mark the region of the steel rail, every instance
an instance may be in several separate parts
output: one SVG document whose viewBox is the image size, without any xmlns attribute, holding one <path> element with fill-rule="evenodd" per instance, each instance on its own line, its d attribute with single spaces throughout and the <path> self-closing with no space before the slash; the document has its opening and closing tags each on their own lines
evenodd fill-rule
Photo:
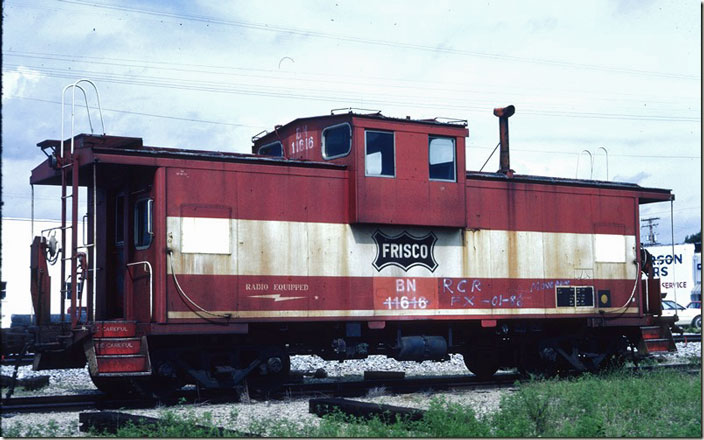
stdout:
<svg viewBox="0 0 704 440">
<path fill-rule="evenodd" d="M 450 390 L 481 388 L 511 388 L 518 382 L 534 380 L 511 372 L 500 372 L 488 380 L 482 380 L 473 375 L 416 376 L 408 378 L 359 380 L 319 379 L 307 382 L 285 383 L 271 389 L 250 387 L 249 394 L 261 399 L 280 399 L 311 396 L 359 397 L 367 394 L 370 390 L 378 389 L 388 394 L 406 394 L 423 391 Z M 78 395 L 18 397 L 2 400 L 2 415 L 13 413 L 42 413 L 71 411 L 89 409 L 150 408 L 158 406 L 170 406 L 186 404 L 221 404 L 241 401 L 241 394 L 234 389 L 224 390 L 204 390 L 188 389 L 179 391 L 165 399 L 152 399 L 141 397 L 130 399 L 114 399 L 98 392 Z M 701 364 L 669 364 L 667 365 L 649 365 L 627 368 L 635 373 L 663 369 L 673 369 L 695 374 L 701 374 Z M 575 376 L 571 372 L 567 377 Z"/>
<path fill-rule="evenodd" d="M 687 334 L 673 335 L 673 338 L 675 342 L 701 342 L 702 337 L 701 333 L 697 333 L 693 334 Z"/>
</svg>

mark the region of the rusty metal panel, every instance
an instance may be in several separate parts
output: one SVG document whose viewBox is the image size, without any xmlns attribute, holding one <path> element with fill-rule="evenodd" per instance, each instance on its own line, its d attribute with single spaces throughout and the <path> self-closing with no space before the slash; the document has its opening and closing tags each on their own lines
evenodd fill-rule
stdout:
<svg viewBox="0 0 704 440">
<path fill-rule="evenodd" d="M 410 317 L 428 319 L 454 318 L 467 319 L 493 319 L 538 316 L 573 317 L 578 316 L 598 316 L 602 313 L 638 314 L 638 304 L 629 303 L 631 280 L 579 280 L 509 279 L 381 277 L 371 278 L 351 277 L 229 276 L 179 275 L 180 283 L 204 307 L 214 312 L 231 314 L 232 319 L 312 319 L 365 317 L 372 318 L 406 319 Z M 606 288 L 613 292 L 611 307 L 600 307 L 594 303 L 584 305 L 577 303 L 560 306 L 556 304 L 555 293 L 558 286 L 584 287 L 590 291 Z M 174 295 L 169 307 L 169 317 L 179 319 L 198 318 L 198 314 L 193 312 Z M 229 292 L 236 281 L 241 287 L 236 308 L 234 308 L 231 294 L 207 295 L 212 291 Z"/>
<path fill-rule="evenodd" d="M 42 325 L 46 325 L 50 323 L 51 313 L 51 278 L 49 275 L 46 256 L 46 250 L 47 246 L 45 237 L 33 237 L 30 253 L 30 274 L 31 278 L 30 283 L 30 291 L 37 324 Z"/>
<path fill-rule="evenodd" d="M 490 181 L 472 178 L 467 181 L 466 191 L 467 197 L 467 227 L 473 229 L 490 229 L 555 232 L 591 233 L 635 235 L 638 229 L 634 194 L 626 191 L 611 190 L 607 193 L 603 190 L 545 183 L 541 184 L 510 181 Z"/>
</svg>

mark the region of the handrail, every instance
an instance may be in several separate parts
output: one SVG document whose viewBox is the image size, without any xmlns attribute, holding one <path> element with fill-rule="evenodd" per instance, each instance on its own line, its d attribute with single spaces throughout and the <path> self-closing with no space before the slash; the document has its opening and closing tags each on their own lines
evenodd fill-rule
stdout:
<svg viewBox="0 0 704 440">
<path fill-rule="evenodd" d="M 591 152 L 585 149 L 579 153 L 578 158 L 576 170 L 575 178 L 578 178 L 579 166 L 579 164 L 582 153 L 586 153 L 589 155 L 590 163 L 590 179 L 592 179 L 593 175 L 593 156 Z"/>
<path fill-rule="evenodd" d="M 66 92 L 69 88 L 73 88 L 71 115 L 71 153 L 73 153 L 73 149 L 74 143 L 73 144 L 74 121 L 75 99 L 75 88 L 80 89 L 83 94 L 90 128 L 93 134 L 93 130 L 87 98 L 85 90 L 76 83 L 67 85 L 63 88 L 62 92 L 61 115 L 61 134 L 59 139 L 60 145 L 59 152 L 62 158 L 64 154 L 64 131 L 65 109 L 65 96 Z"/>
<path fill-rule="evenodd" d="M 601 146 L 597 148 L 595 152 L 595 157 L 596 155 L 596 154 L 599 150 L 603 150 L 605 154 L 606 170 L 606 179 L 608 182 L 609 178 L 609 174 L 608 151 L 604 146 Z"/>
<path fill-rule="evenodd" d="M 148 268 L 147 272 L 149 273 L 149 286 L 150 312 L 149 316 L 150 318 L 150 322 L 152 321 L 153 311 L 153 273 L 151 264 L 147 261 L 140 261 L 126 264 L 127 267 L 133 266 L 141 264 L 144 264 L 146 268 Z"/>
<path fill-rule="evenodd" d="M 64 126 L 65 98 L 66 91 L 70 88 L 72 89 L 71 117 L 71 155 L 73 154 L 74 148 L 75 109 L 75 90 L 76 88 L 80 89 L 84 96 L 85 103 L 91 134 L 93 134 L 93 127 L 85 89 L 78 84 L 84 82 L 91 84 L 96 94 L 98 108 L 103 134 L 105 134 L 105 130 L 101 104 L 100 103 L 100 96 L 96 85 L 91 80 L 85 79 L 81 79 L 64 87 L 62 94 L 62 98 L 61 109 L 62 113 L 61 118 L 61 135 L 60 139 L 61 147 L 61 154 L 63 158 Z"/>
</svg>

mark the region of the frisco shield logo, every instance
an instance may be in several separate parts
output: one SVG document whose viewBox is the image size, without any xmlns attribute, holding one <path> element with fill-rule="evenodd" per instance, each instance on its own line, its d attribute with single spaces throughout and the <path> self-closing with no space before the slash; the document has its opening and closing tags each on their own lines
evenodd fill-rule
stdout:
<svg viewBox="0 0 704 440">
<path fill-rule="evenodd" d="M 424 236 L 419 238 L 412 235 L 405 231 L 398 235 L 394 236 L 388 236 L 377 229 L 372 236 L 377 246 L 377 255 L 373 265 L 378 271 L 387 266 L 392 265 L 398 266 L 406 271 L 412 267 L 418 265 L 422 266 L 433 272 L 438 265 L 434 258 L 434 246 L 437 239 L 435 235 L 431 232 Z"/>
</svg>

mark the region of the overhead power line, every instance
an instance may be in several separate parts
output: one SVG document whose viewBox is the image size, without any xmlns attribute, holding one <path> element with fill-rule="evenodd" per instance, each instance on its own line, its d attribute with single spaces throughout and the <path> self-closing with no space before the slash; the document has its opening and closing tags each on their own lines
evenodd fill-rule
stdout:
<svg viewBox="0 0 704 440">
<path fill-rule="evenodd" d="M 365 95 L 350 93 L 343 95 L 331 95 L 322 90 L 291 89 L 290 87 L 276 87 L 256 85 L 236 84 L 227 82 L 186 80 L 184 79 L 130 74 L 132 80 L 122 74 L 117 74 L 86 70 L 50 68 L 41 66 L 23 66 L 6 63 L 3 70 L 10 72 L 9 68 L 26 68 L 50 77 L 65 78 L 87 77 L 105 82 L 173 89 L 259 96 L 341 103 L 357 102 L 362 98 L 366 105 L 387 106 L 399 106 L 463 111 L 470 110 L 485 110 L 487 106 L 471 105 L 462 100 L 454 105 L 448 98 L 440 97 L 440 103 L 428 102 L 428 96 L 414 98 L 408 95 L 404 96 L 407 100 L 389 99 L 380 94 Z M 528 114 L 557 117 L 660 121 L 671 122 L 700 122 L 699 117 L 592 112 L 578 112 L 562 110 L 541 110 L 525 108 L 521 113 Z"/>
<path fill-rule="evenodd" d="M 193 122 L 230 126 L 251 128 L 256 129 L 263 129 L 266 127 L 250 125 L 199 119 L 173 116 L 158 114 L 122 110 L 106 108 L 102 108 L 103 111 L 143 116 Z M 48 103 L 60 105 L 62 102 L 24 96 L 6 96 L 9 98 L 14 98 Z M 97 109 L 97 107 L 89 106 L 92 109 Z"/>
<path fill-rule="evenodd" d="M 94 66 L 98 65 L 155 69 L 166 71 L 234 77 L 280 80 L 292 80 L 316 84 L 326 83 L 343 85 L 347 88 L 351 85 L 375 86 L 384 88 L 414 90 L 421 84 L 424 91 L 435 91 L 456 93 L 468 93 L 485 95 L 497 92 L 485 87 L 479 90 L 466 88 L 467 83 L 453 83 L 443 82 L 444 87 L 438 87 L 437 81 L 374 76 L 352 75 L 340 73 L 331 74 L 318 72 L 296 72 L 295 77 L 291 79 L 291 72 L 257 68 L 149 60 L 109 57 L 97 57 L 84 55 L 17 51 L 9 49 L 4 52 L 5 58 L 16 58 L 50 60 L 71 63 L 82 63 Z M 682 103 L 684 99 L 695 101 L 693 97 L 665 99 L 661 96 L 654 97 L 617 92 L 610 92 L 597 97 L 598 91 L 581 90 L 559 90 L 561 97 L 569 94 L 581 96 L 587 95 L 591 100 L 615 102 L 629 102 L 655 104 L 665 104 Z M 555 91 L 554 88 L 532 87 L 530 92 L 513 90 L 510 84 L 500 86 L 501 94 L 512 96 L 532 96 L 539 91 Z"/>
<path fill-rule="evenodd" d="M 55 0 L 64 3 L 103 9 L 114 10 L 153 16 L 173 18 L 184 20 L 229 26 L 308 37 L 312 37 L 372 45 L 410 49 L 438 53 L 442 53 L 516 62 L 528 63 L 570 68 L 649 76 L 675 79 L 700 80 L 699 76 L 687 74 L 660 72 L 622 67 L 570 62 L 569 61 L 528 57 L 524 57 L 499 54 L 410 43 L 373 39 L 341 34 L 335 34 L 306 29 L 287 27 L 262 23 L 257 23 L 238 20 L 225 20 L 221 18 L 197 15 L 184 14 L 146 9 L 119 5 L 112 5 L 82 0 Z"/>
<path fill-rule="evenodd" d="M 609 156 L 620 157 L 647 158 L 662 159 L 685 159 L 689 160 L 694 159 L 701 159 L 701 156 L 670 155 L 655 155 L 633 154 L 626 154 L 610 153 Z M 566 151 L 552 151 L 544 150 L 524 149 L 512 147 L 511 150 L 513 151 L 537 153 L 570 155 L 579 156 L 581 153 Z M 476 146 L 468 145 L 469 148 L 491 150 L 493 147 Z"/>
<path fill-rule="evenodd" d="M 165 115 L 105 108 L 102 108 L 103 111 L 152 117 L 186 121 L 200 123 L 204 123 L 233 126 L 244 127 L 256 129 L 267 129 L 268 127 L 213 121 L 199 119 L 178 117 Z M 630 154 L 622 154 L 612 153 L 611 156 L 618 157 L 624 157 L 645 158 L 662 160 L 663 159 L 684 159 L 688 160 L 695 159 L 701 159 L 701 156 L 674 156 Z M 555 155 L 578 155 L 579 153 L 563 151 L 538 150 L 517 148 L 513 147 L 511 151 L 520 152 L 525 152 L 546 154 Z M 7 96 L 10 98 L 14 98 L 61 105 L 61 102 L 56 101 L 24 96 Z M 467 145 L 467 148 L 480 149 L 491 149 L 487 147 Z M 89 106 L 92 110 L 98 107 Z"/>
</svg>

